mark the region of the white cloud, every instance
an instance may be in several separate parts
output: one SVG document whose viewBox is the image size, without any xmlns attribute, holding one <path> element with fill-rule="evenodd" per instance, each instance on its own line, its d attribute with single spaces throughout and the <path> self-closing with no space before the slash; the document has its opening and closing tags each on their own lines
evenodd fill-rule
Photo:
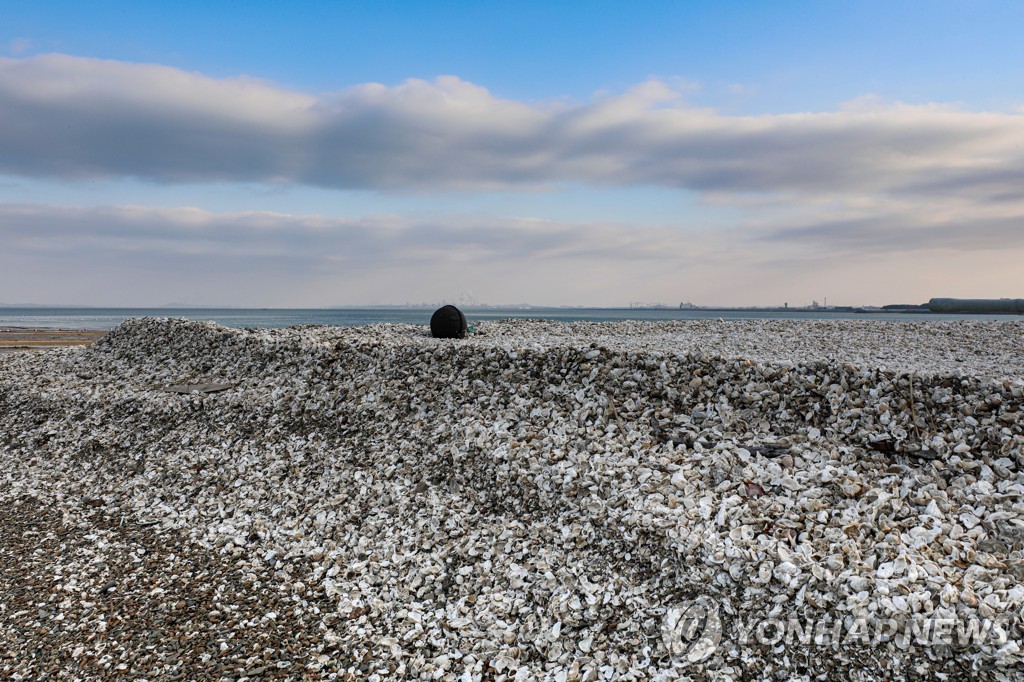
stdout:
<svg viewBox="0 0 1024 682">
<path fill-rule="evenodd" d="M 0 291 L 5 299 L 68 302 L 69 281 L 83 302 L 144 305 L 191 298 L 196 289 L 218 293 L 215 302 L 255 305 L 317 305 L 452 298 L 468 288 L 490 302 L 615 304 L 633 300 L 690 300 L 705 304 L 807 303 L 813 298 L 856 304 L 923 301 L 932 295 L 1021 296 L 1018 271 L 1024 251 L 1024 113 L 975 113 L 943 105 L 908 106 L 862 97 L 833 112 L 733 117 L 691 106 L 682 98 L 688 86 L 655 80 L 585 103 L 509 101 L 455 77 L 407 81 L 394 87 L 366 83 L 330 95 L 295 92 L 251 78 L 217 79 L 162 66 L 45 55 L 0 62 L 0 175 L 61 181 L 132 178 L 161 183 L 238 183 L 234 188 L 273 184 L 445 194 L 455 206 L 459 191 L 500 188 L 652 186 L 696 190 L 715 226 L 545 220 L 542 216 L 337 217 L 173 207 L 0 205 Z"/>
<path fill-rule="evenodd" d="M 378 300 L 399 302 L 450 298 L 469 288 L 488 300 L 552 302 L 559 298 L 578 301 L 629 300 L 626 290 L 616 289 L 633 280 L 638 290 L 666 285 L 665 278 L 681 269 L 700 266 L 711 250 L 671 229 L 610 224 L 561 223 L 530 218 L 488 218 L 457 216 L 425 220 L 386 216 L 351 219 L 255 212 L 214 213 L 195 208 L 109 207 L 0 205 L 0 231 L 5 247 L 0 257 L 0 289 L 8 299 L 67 301 L 69 280 L 76 282 L 75 293 L 90 302 L 144 305 L 190 297 L 195 289 L 218 292 L 220 302 L 255 305 L 328 305 Z"/>
<path fill-rule="evenodd" d="M 663 257 L 665 245 L 681 240 L 678 231 L 665 228 L 645 228 L 609 223 L 569 223 L 530 218 L 480 218 L 457 216 L 418 220 L 397 216 L 378 216 L 353 219 L 318 216 L 303 216 L 259 211 L 213 212 L 191 207 L 0 205 L 0 226 L 7 248 L 28 251 L 38 248 L 83 256 L 96 252 L 136 251 L 158 251 L 163 256 L 200 253 L 226 259 L 265 256 L 303 258 L 314 264 L 348 260 L 403 263 L 432 262 L 470 251 L 483 258 L 571 259 L 589 257 L 618 261 L 655 260 Z"/>
<path fill-rule="evenodd" d="M 726 116 L 687 105 L 676 88 L 653 80 L 622 94 L 579 104 L 536 104 L 498 98 L 483 88 L 450 76 L 430 81 L 410 80 L 392 88 L 372 83 L 321 96 L 290 91 L 249 78 L 215 79 L 163 66 L 47 55 L 0 61 L 0 172 L 12 175 L 65 178 L 136 177 L 165 182 L 229 181 L 303 184 L 327 187 L 410 190 L 466 188 L 529 187 L 565 181 L 602 185 L 656 185 L 722 193 L 785 192 L 813 195 L 822 193 L 959 194 L 978 199 L 1003 196 L 1024 173 L 1024 116 L 1018 113 L 973 113 L 942 106 L 885 105 L 869 97 L 834 112 L 754 116 Z"/>
<path fill-rule="evenodd" d="M 196 291 L 205 292 L 206 302 L 262 307 L 450 300 L 469 289 L 484 301 L 553 304 L 623 305 L 630 300 L 692 301 L 704 304 L 799 304 L 826 296 L 835 303 L 921 302 L 934 295 L 993 296 L 1014 294 L 1019 282 L 1017 265 L 1024 256 L 1024 211 L 1009 219 L 981 215 L 973 227 L 950 220 L 941 206 L 929 215 L 915 215 L 903 205 L 856 202 L 849 205 L 832 204 L 819 213 L 809 208 L 797 216 L 765 213 L 727 229 L 696 229 L 456 215 L 427 219 L 381 216 L 354 219 L 261 212 L 218 212 L 176 207 L 0 205 L 0 290 L 6 300 L 143 306 L 193 298 Z"/>
</svg>

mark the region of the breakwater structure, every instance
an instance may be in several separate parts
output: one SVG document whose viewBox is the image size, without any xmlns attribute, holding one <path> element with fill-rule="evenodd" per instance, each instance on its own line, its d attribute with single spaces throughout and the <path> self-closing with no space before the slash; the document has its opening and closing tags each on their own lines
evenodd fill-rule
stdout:
<svg viewBox="0 0 1024 682">
<path fill-rule="evenodd" d="M 947 298 L 931 298 L 928 304 L 929 311 L 940 313 L 966 313 L 989 314 L 1024 314 L 1024 299 L 1003 298 L 999 299 L 969 299 Z"/>
</svg>

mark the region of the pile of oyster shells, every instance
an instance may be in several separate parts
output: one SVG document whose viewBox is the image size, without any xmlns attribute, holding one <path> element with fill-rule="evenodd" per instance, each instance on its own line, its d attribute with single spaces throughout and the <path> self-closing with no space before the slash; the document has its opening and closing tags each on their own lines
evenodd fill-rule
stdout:
<svg viewBox="0 0 1024 682">
<path fill-rule="evenodd" d="M 424 325 L 241 330 L 182 320 L 146 319 L 125 322 L 92 348 L 0 357 L 0 503 L 30 497 L 61 509 L 67 523 L 80 522 L 82 501 L 128 512 L 133 523 L 186 532 L 202 548 L 270 568 L 297 601 L 326 594 L 337 606 L 315 634 L 368 664 L 360 679 L 692 679 L 945 676 L 949 679 L 1018 679 L 1022 663 L 1024 579 L 1024 323 L 930 323 L 754 321 L 572 323 L 529 321 L 484 322 L 466 341 L 433 339 Z M 877 641 L 776 641 L 751 634 L 766 619 L 822 622 L 998 621 L 1004 636 L 950 646 L 893 636 Z M 673 618 L 696 602 L 715 607 L 681 629 Z M 213 385 L 218 392 L 182 392 L 181 387 Z"/>
</svg>

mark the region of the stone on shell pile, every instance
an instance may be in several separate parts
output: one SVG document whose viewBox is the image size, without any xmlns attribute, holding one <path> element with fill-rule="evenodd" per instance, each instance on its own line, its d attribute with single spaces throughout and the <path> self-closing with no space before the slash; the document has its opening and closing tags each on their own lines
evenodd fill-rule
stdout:
<svg viewBox="0 0 1024 682">
<path fill-rule="evenodd" d="M 126 322 L 92 348 L 0 357 L 0 505 L 28 499 L 59 511 L 67 525 L 84 524 L 95 510 L 159 531 L 186 535 L 194 545 L 269 575 L 301 605 L 327 599 L 334 607 L 312 634 L 338 651 L 332 666 L 355 679 L 659 679 L 820 674 L 837 679 L 947 675 L 947 679 L 1016 679 L 1021 669 L 1020 629 L 1004 643 L 955 652 L 887 643 L 864 648 L 738 646 L 738 625 L 769 617 L 1017 617 L 1024 601 L 1024 436 L 1022 323 L 924 323 L 768 321 L 574 324 L 527 321 L 484 322 L 467 341 L 434 340 L 426 328 L 409 325 L 244 331 L 182 320 L 143 319 Z M 669 655 L 660 630 L 667 609 L 704 595 L 722 605 L 723 641 L 709 659 L 691 664 Z M 172 393 L 167 386 L 233 385 L 219 393 Z M 0 609 L 0 619 L 13 629 L 27 616 Z M 46 578 L 59 591 L 74 577 Z M 15 662 L 0 659 L 0 671 L 14 671 Z M 315 658 L 303 674 L 321 671 Z"/>
</svg>

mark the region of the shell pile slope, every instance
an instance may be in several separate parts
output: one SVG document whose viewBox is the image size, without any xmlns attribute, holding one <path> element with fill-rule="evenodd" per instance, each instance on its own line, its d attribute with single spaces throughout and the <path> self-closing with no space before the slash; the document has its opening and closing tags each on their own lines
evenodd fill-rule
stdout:
<svg viewBox="0 0 1024 682">
<path fill-rule="evenodd" d="M 56 574 L 32 576 L 43 587 L 26 607 L 11 592 L 0 596 L 0 672 L 35 676 L 45 669 L 90 676 L 144 673 L 161 677 L 315 677 L 338 673 L 338 679 L 912 679 L 1019 679 L 1024 675 L 1020 613 L 1024 597 L 1024 424 L 1021 323 L 719 322 L 565 324 L 530 321 L 486 322 L 466 341 L 432 339 L 424 326 L 240 330 L 181 320 L 145 319 L 126 322 L 92 347 L 0 357 L 0 506 L 50 510 L 90 548 L 66 559 Z M 148 568 L 145 602 L 187 624 L 173 648 L 160 641 L 149 648 L 112 634 L 132 617 L 115 613 L 120 585 L 104 578 L 123 529 L 175 548 L 173 567 L 190 556 L 230 568 L 251 583 L 251 593 L 217 588 L 208 607 L 187 598 L 165 606 L 159 595 L 183 588 L 188 570 Z M 775 637 L 769 622 L 828 625 L 815 636 Z M 256 641 L 289 622 L 289 652 Z M 965 641 L 954 636 L 962 622 L 996 626 Z M 926 630 L 937 621 L 954 622 L 952 643 Z M 57 542 L 36 546 L 36 559 L 70 550 Z M 168 387 L 207 385 L 219 392 L 174 393 Z M 206 628 L 213 634 L 189 640 L 188 628 Z M 125 570 L 144 557 L 132 549 Z M 14 533 L 26 547 L 35 536 Z"/>
</svg>

